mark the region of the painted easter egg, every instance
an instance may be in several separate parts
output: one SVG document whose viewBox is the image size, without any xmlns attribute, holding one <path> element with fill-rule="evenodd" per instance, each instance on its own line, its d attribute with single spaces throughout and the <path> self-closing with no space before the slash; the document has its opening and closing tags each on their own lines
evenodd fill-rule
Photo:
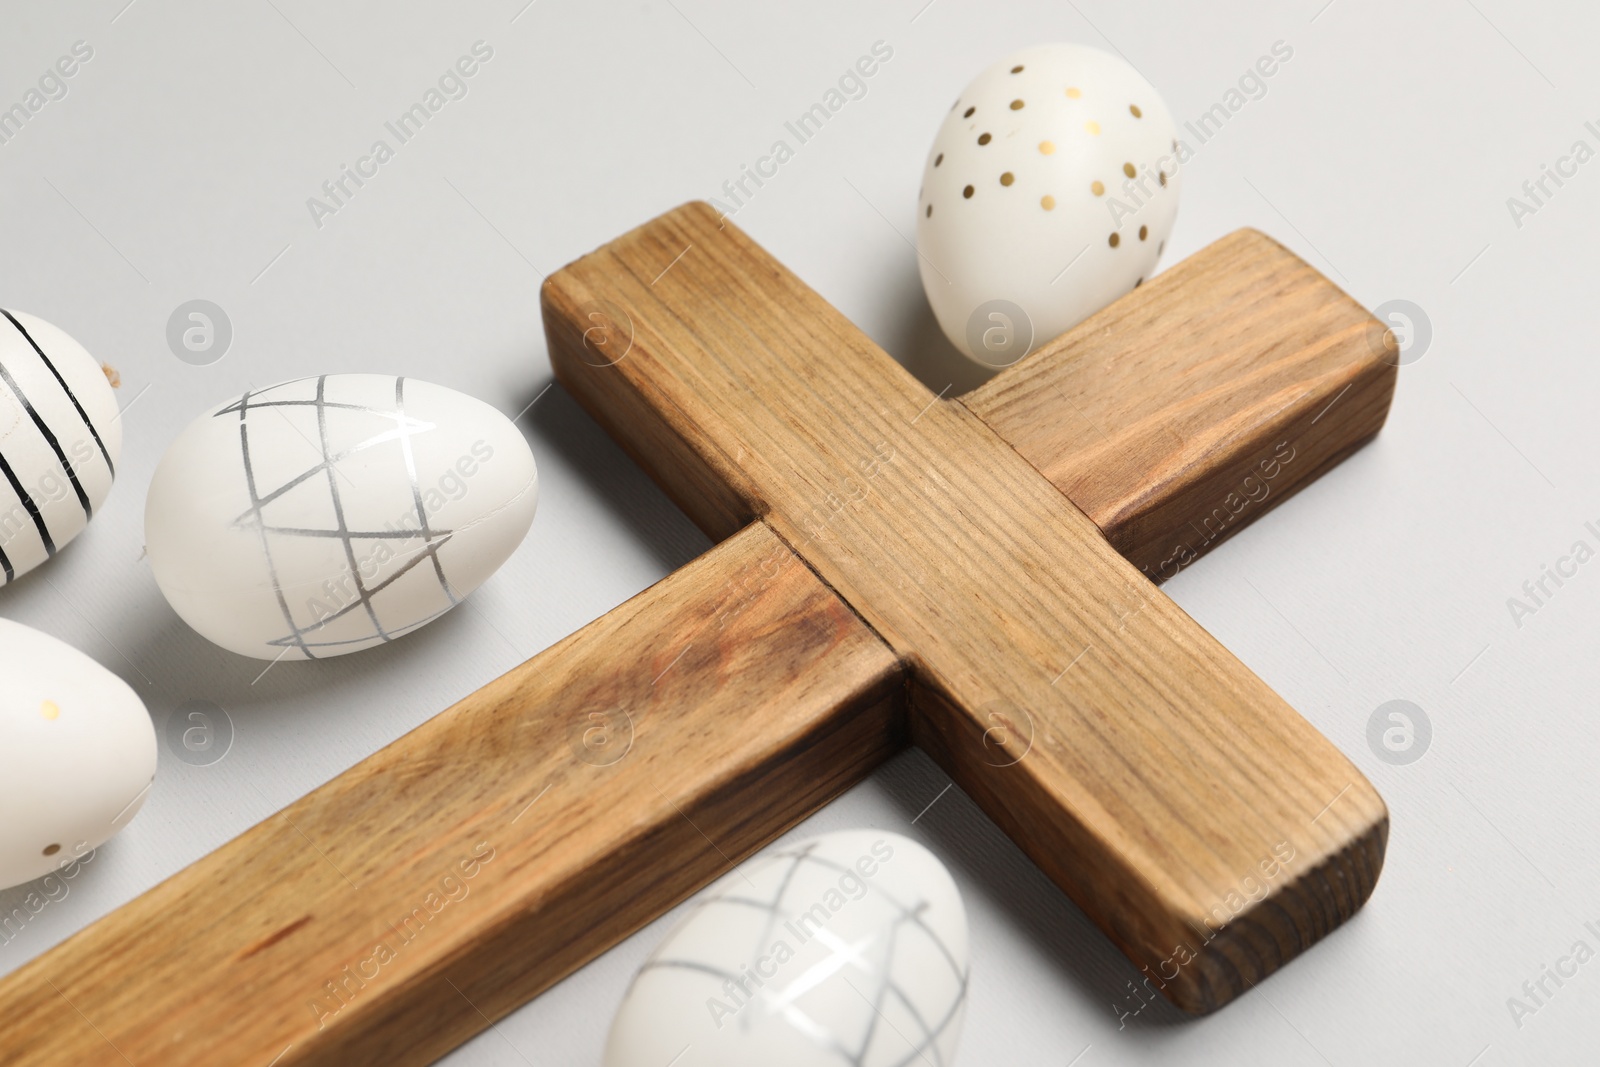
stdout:
<svg viewBox="0 0 1600 1067">
<path fill-rule="evenodd" d="M 327 658 L 391 642 L 447 612 L 488 578 L 519 545 L 534 520 L 538 483 L 535 461 L 518 428 L 489 404 L 417 379 L 373 374 L 338 374 L 301 379 L 246 392 L 202 415 L 181 432 L 156 468 L 145 508 L 146 547 L 156 582 L 178 615 L 208 640 L 239 654 L 267 660 Z"/>
<path fill-rule="evenodd" d="M 896 834 L 869 829 L 833 833 L 770 851 L 708 889 L 637 974 L 612 1024 L 603 1067 L 749 1067 L 821 1067 L 847 1063 L 861 1067 L 952 1062 L 965 1009 L 969 959 L 966 915 L 957 887 L 945 867 L 923 846 Z"/>
<path fill-rule="evenodd" d="M 944 120 L 928 156 L 918 210 L 917 249 L 923 285 L 942 331 L 966 355 L 989 366 L 1006 366 L 1128 292 L 1152 274 L 1176 218 L 1182 149 L 1170 113 L 1152 86 L 1122 58 L 1074 43 L 1026 47 L 990 67 L 969 84 Z"/>
<path fill-rule="evenodd" d="M 24 312 L 0 309 L 0 586 L 11 581 L 49 559 L 84 529 L 109 494 L 120 453 L 121 433 L 117 402 L 105 371 L 77 342 L 59 328 Z"/>
<path fill-rule="evenodd" d="M 64 642 L 16 622 L 0 619 L 0 889 L 29 882 L 81 859 L 127 825 L 143 805 L 153 783 L 157 762 L 156 734 L 144 705 L 128 684 L 89 657 Z"/>
</svg>

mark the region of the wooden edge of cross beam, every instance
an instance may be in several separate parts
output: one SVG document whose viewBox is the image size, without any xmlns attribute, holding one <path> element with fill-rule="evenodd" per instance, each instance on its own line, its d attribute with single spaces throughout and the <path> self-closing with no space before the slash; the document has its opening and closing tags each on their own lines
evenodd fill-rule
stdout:
<svg viewBox="0 0 1600 1067">
<path fill-rule="evenodd" d="M 1374 437 L 1385 423 L 1398 376 L 1398 351 L 1389 329 L 1324 276 L 1270 238 L 1243 228 L 1209 245 L 1029 355 L 962 399 L 965 403 L 1096 523 L 1114 547 L 1155 582 L 1165 581 L 1308 484 Z"/>
<path fill-rule="evenodd" d="M 1325 937 L 1360 910 L 1374 891 L 1383 867 L 1390 827 L 1385 806 L 1359 772 L 1331 799 L 1324 813 L 1352 828 L 1337 847 L 1303 853 L 1303 827 L 1286 830 L 1283 838 L 1237 869 L 1233 882 L 1204 902 L 1174 916 L 1175 894 L 1165 880 L 1134 879 L 1088 860 L 1104 842 L 1090 841 L 1094 828 L 1060 817 L 1057 794 L 1048 780 L 1030 780 L 1029 749 L 1037 742 L 1032 719 L 1022 707 L 990 709 L 986 720 L 949 712 L 930 715 L 926 710 L 948 700 L 939 688 L 912 675 L 912 743 L 927 752 L 1082 910 L 1139 969 L 1146 985 L 1191 1015 L 1206 1015 L 1232 1002 Z M 1179 817 L 1205 818 L 1205 811 L 1185 811 Z"/>
<path fill-rule="evenodd" d="M 182 1067 L 339 1067 L 432 1062 L 697 890 L 862 779 L 906 743 L 903 672 L 895 656 L 765 525 L 756 524 L 0 980 L 0 1058 L 10 1067 L 132 1063 Z"/>
</svg>

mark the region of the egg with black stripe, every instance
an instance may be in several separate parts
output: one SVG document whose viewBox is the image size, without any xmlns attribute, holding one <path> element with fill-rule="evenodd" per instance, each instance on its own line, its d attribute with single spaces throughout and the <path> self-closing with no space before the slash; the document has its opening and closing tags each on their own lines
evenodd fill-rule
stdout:
<svg viewBox="0 0 1600 1067">
<path fill-rule="evenodd" d="M 1048 44 L 1019 50 L 985 70 L 964 89 L 943 121 L 928 156 L 917 213 L 917 251 L 924 288 L 941 329 L 964 354 L 988 366 L 1006 366 L 1137 287 L 1154 272 L 1176 218 L 1181 180 L 1180 164 L 1190 155 L 1155 87 L 1121 57 L 1077 44 Z"/>
<path fill-rule="evenodd" d="M 25 312 L 0 309 L 0 584 L 9 583 L 52 557 L 85 528 L 109 495 L 122 445 L 117 401 L 104 367 L 64 330 Z"/>
</svg>

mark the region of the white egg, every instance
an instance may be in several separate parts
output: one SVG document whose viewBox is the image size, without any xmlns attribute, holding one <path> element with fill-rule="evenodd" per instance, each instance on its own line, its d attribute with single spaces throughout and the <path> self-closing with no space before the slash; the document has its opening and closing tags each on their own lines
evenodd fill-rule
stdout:
<svg viewBox="0 0 1600 1067">
<path fill-rule="evenodd" d="M 1153 272 L 1177 215 L 1181 162 L 1189 153 L 1178 141 L 1172 117 L 1152 86 L 1122 58 L 1077 44 L 1051 44 L 1022 49 L 983 72 L 964 91 L 943 122 L 928 158 L 918 209 L 917 251 L 924 287 L 941 328 L 960 351 L 987 366 L 1006 366 L 1133 289 Z"/>
<path fill-rule="evenodd" d="M 154 474 L 146 505 L 145 540 L 155 580 L 178 615 L 209 640 L 239 654 L 269 660 L 331 657 L 386 643 L 414 631 L 460 602 L 494 572 L 521 543 L 535 515 L 538 483 L 535 461 L 518 428 L 490 404 L 417 379 L 371 374 L 340 374 L 300 379 L 244 393 L 196 419 L 172 443 Z"/>
<path fill-rule="evenodd" d="M 926 848 L 904 837 L 874 829 L 831 833 L 769 852 L 709 888 L 641 968 L 614 1019 L 603 1067 L 823 1067 L 846 1063 L 861 1067 L 952 1062 L 965 1009 L 969 961 L 966 913 L 950 873 Z"/>
<path fill-rule="evenodd" d="M 20 311 L 0 310 L 0 586 L 43 563 L 81 532 L 109 494 L 120 453 L 121 433 L 116 397 L 102 367 L 68 334 L 47 322 Z"/>
<path fill-rule="evenodd" d="M 83 653 L 61 641 L 16 622 L 0 619 L 0 889 L 31 881 L 78 860 L 126 826 L 146 800 L 157 769 L 156 735 L 143 703 L 126 683 Z"/>
</svg>

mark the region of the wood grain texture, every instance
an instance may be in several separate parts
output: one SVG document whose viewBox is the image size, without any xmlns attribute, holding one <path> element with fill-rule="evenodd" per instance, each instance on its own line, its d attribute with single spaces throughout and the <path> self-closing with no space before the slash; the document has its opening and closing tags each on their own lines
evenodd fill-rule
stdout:
<svg viewBox="0 0 1600 1067">
<path fill-rule="evenodd" d="M 912 732 L 1030 855 L 1182 1008 L 1203 1012 L 1224 1003 L 1326 934 L 1364 903 L 1378 876 L 1389 824 L 1382 800 L 1350 762 L 1109 546 L 1094 523 L 966 406 L 936 399 L 817 295 L 705 204 L 690 204 L 633 231 L 549 278 L 543 290 L 546 327 L 557 375 L 713 537 L 755 517 L 768 522 L 909 665 Z"/>
<path fill-rule="evenodd" d="M 1398 372 L 1397 352 L 1387 328 L 1334 284 L 1277 243 L 1254 230 L 1240 230 L 1211 245 L 1080 324 L 963 398 L 963 402 L 1061 490 L 1101 529 L 1112 546 L 1154 580 L 1165 580 L 1322 474 L 1376 434 L 1385 422 Z"/>
<path fill-rule="evenodd" d="M 4 1063 L 56 1067 L 65 1064 L 260 1065 L 424 1064 L 432 1061 L 683 898 L 859 780 L 906 741 L 901 670 L 893 653 L 765 526 L 755 525 L 1 981 Z"/>
</svg>

